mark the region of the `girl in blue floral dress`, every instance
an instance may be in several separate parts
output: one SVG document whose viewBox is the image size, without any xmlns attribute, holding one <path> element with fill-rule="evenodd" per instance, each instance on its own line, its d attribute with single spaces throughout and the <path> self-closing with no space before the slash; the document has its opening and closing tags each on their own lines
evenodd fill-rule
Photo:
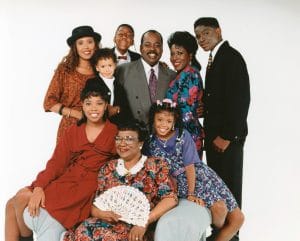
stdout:
<svg viewBox="0 0 300 241">
<path fill-rule="evenodd" d="M 170 99 L 177 103 L 181 111 L 184 128 L 190 133 L 196 145 L 200 158 L 202 158 L 202 150 L 204 135 L 203 129 L 198 119 L 203 114 L 198 112 L 202 106 L 203 109 L 202 97 L 203 95 L 203 83 L 199 72 L 201 67 L 195 56 L 198 47 L 196 39 L 189 32 L 178 32 L 173 33 L 168 40 L 168 45 L 170 49 L 170 60 L 177 72 L 176 78 L 170 82 L 169 87 L 167 91 L 166 98 Z"/>
<path fill-rule="evenodd" d="M 237 203 L 229 189 L 218 175 L 210 168 L 200 160 L 194 143 L 189 132 L 182 128 L 182 121 L 179 108 L 170 99 L 166 99 L 161 102 L 159 101 L 151 106 L 149 124 L 154 133 L 151 137 L 149 142 L 145 145 L 144 150 L 145 154 L 164 158 L 168 162 L 170 170 L 170 175 L 174 178 L 177 183 L 178 193 L 179 198 L 187 199 L 200 205 L 208 207 L 211 211 L 213 224 L 220 229 L 216 240 L 221 241 L 230 240 L 239 229 L 243 222 L 243 215 Z"/>
</svg>

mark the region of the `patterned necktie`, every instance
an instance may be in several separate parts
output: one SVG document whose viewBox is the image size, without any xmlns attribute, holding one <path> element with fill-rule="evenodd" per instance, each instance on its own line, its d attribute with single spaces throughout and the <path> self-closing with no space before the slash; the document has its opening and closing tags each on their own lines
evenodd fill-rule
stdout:
<svg viewBox="0 0 300 241">
<path fill-rule="evenodd" d="M 156 96 L 157 82 L 157 78 L 155 74 L 155 72 L 153 68 L 151 68 L 151 71 L 149 79 L 149 88 L 151 101 L 153 104 L 156 100 Z"/>
<path fill-rule="evenodd" d="M 207 71 L 210 69 L 213 61 L 212 58 L 212 53 L 210 52 L 207 66 Z"/>
</svg>

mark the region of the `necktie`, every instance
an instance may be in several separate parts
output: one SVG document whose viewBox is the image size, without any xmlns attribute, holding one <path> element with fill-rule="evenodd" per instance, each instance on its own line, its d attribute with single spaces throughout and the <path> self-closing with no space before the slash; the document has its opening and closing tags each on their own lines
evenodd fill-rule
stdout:
<svg viewBox="0 0 300 241">
<path fill-rule="evenodd" d="M 210 52 L 207 66 L 207 71 L 210 69 L 213 61 L 212 58 L 212 53 Z"/>
<path fill-rule="evenodd" d="M 125 55 L 121 55 L 116 58 L 120 59 L 127 60 L 127 56 Z"/>
<path fill-rule="evenodd" d="M 151 68 L 151 72 L 149 78 L 149 88 L 151 101 L 153 104 L 156 100 L 156 96 L 157 82 L 157 78 L 155 74 L 155 72 L 153 68 Z"/>
</svg>

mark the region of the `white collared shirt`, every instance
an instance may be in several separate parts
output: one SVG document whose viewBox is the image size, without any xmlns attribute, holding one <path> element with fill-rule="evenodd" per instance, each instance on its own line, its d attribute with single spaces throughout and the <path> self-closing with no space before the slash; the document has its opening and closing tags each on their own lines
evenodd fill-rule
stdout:
<svg viewBox="0 0 300 241">
<path fill-rule="evenodd" d="M 147 80 L 148 86 L 149 84 L 149 78 L 151 73 L 151 69 L 154 69 L 155 74 L 157 78 L 158 81 L 158 79 L 159 63 L 155 64 L 157 65 L 151 66 L 147 63 L 141 58 L 143 66 L 144 66 L 144 68 Z"/>
<path fill-rule="evenodd" d="M 211 52 L 212 56 L 212 60 L 214 60 L 214 58 L 220 47 L 225 41 L 226 40 L 221 40 L 214 48 Z"/>
<path fill-rule="evenodd" d="M 113 105 L 114 99 L 114 87 L 113 82 L 114 84 L 115 77 L 114 77 L 110 79 L 103 77 L 100 73 L 99 75 L 103 80 L 108 88 L 109 88 L 111 95 L 110 104 Z"/>
<path fill-rule="evenodd" d="M 128 51 L 123 55 L 116 49 L 118 48 L 115 48 L 115 52 L 117 59 L 117 65 L 118 65 L 131 62 L 131 59 Z M 126 60 L 122 59 L 118 59 L 119 56 L 126 56 L 127 58 Z"/>
</svg>

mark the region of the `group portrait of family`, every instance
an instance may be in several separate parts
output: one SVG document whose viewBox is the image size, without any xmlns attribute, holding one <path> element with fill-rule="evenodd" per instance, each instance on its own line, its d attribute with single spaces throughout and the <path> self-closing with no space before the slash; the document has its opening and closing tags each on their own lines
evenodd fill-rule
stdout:
<svg viewBox="0 0 300 241">
<path fill-rule="evenodd" d="M 45 111 L 53 113 L 61 117 L 52 156 L 48 160 L 44 169 L 39 172 L 31 183 L 26 183 L 7 201 L 5 209 L 5 241 L 202 241 L 238 241 L 240 230 L 246 218 L 242 211 L 243 153 L 248 132 L 247 119 L 250 102 L 250 84 L 246 61 L 237 49 L 222 37 L 222 24 L 216 17 L 199 17 L 192 23 L 194 32 L 180 30 L 169 33 L 168 38 L 164 39 L 158 30 L 149 28 L 140 36 L 135 36 L 135 28 L 129 23 L 121 23 L 114 31 L 113 48 L 101 45 L 102 35 L 91 25 L 78 25 L 71 29 L 65 43 L 69 49 L 57 66 L 45 94 L 43 106 Z M 208 53 L 208 60 L 203 63 L 198 60 L 196 55 L 199 48 Z M 171 66 L 161 59 L 164 45 L 168 46 Z M 132 50 L 135 38 L 139 39 L 137 51 Z M 200 75 L 201 68 L 206 68 L 204 77 Z M 212 230 L 207 236 L 207 229 Z"/>
</svg>

